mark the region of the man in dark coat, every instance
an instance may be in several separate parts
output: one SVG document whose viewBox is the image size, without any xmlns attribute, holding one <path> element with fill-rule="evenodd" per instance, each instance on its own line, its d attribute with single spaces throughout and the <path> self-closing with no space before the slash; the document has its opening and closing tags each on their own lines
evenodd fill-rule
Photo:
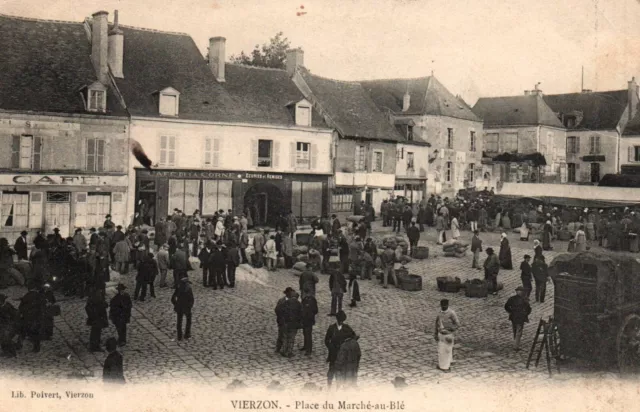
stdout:
<svg viewBox="0 0 640 412">
<path fill-rule="evenodd" d="M 525 291 L 525 295 L 528 299 L 532 290 L 532 271 L 531 266 L 529 262 L 531 258 L 529 254 L 524 254 L 523 261 L 520 266 L 521 273 L 521 277 L 522 285 Z"/>
<path fill-rule="evenodd" d="M 20 315 L 17 309 L 7 301 L 7 296 L 3 294 L 0 294 L 0 347 L 2 352 L 2 356 L 9 357 L 16 357 L 16 348 L 13 339 L 18 329 L 19 323 Z"/>
<path fill-rule="evenodd" d="M 402 213 L 403 229 L 404 227 L 405 231 L 409 228 L 411 222 L 413 217 L 413 213 L 410 206 L 408 205 L 407 205 Z"/>
<path fill-rule="evenodd" d="M 153 282 L 158 273 L 158 266 L 154 259 L 152 254 L 146 254 L 142 262 L 138 265 L 136 279 L 136 287 L 134 293 L 134 299 L 136 302 L 139 298 L 142 303 L 145 299 L 148 285 L 151 285 L 151 297 L 155 297 L 155 292 L 153 286 Z"/>
<path fill-rule="evenodd" d="M 540 257 L 534 260 L 531 269 L 535 282 L 535 292 L 536 302 L 544 303 L 546 292 L 546 286 L 548 278 L 548 267 L 543 256 Z"/>
<path fill-rule="evenodd" d="M 289 358 L 293 357 L 293 350 L 298 329 L 302 328 L 302 306 L 297 292 L 292 292 L 287 300 L 284 304 L 283 310 L 285 326 L 285 339 L 281 355 Z"/>
<path fill-rule="evenodd" d="M 183 337 L 187 340 L 190 339 L 191 334 L 192 316 L 192 309 L 194 305 L 194 297 L 192 288 L 189 279 L 185 276 L 180 280 L 180 284 L 173 293 L 171 300 L 177 315 L 177 340 L 182 341 Z M 186 319 L 186 327 L 183 336 L 182 326 L 184 316 Z"/>
<path fill-rule="evenodd" d="M 331 226 L 332 228 L 332 236 L 337 236 L 339 232 L 341 229 L 341 223 L 336 214 L 332 214 L 331 218 L 332 218 Z"/>
<path fill-rule="evenodd" d="M 512 325 L 514 341 L 514 351 L 520 351 L 520 345 L 524 324 L 529 321 L 528 317 L 531 312 L 531 308 L 526 297 L 526 291 L 524 287 L 520 286 L 516 288 L 516 295 L 509 298 L 504 306 L 506 311 L 509 313 L 509 320 L 511 321 Z"/>
<path fill-rule="evenodd" d="M 155 231 L 154 242 L 158 249 L 159 248 L 167 242 L 166 225 L 164 218 L 156 222 L 155 227 Z"/>
<path fill-rule="evenodd" d="M 212 246 L 211 241 L 207 241 L 204 248 L 199 252 L 198 258 L 200 261 L 200 267 L 202 270 L 203 287 L 206 287 L 213 283 L 213 275 L 209 273 L 209 259 L 211 255 L 212 251 Z"/>
<path fill-rule="evenodd" d="M 181 248 L 177 248 L 172 255 L 170 252 L 170 265 L 173 270 L 174 286 L 177 289 L 182 278 L 187 276 L 187 273 L 190 267 L 186 253 Z"/>
<path fill-rule="evenodd" d="M 315 318 L 318 313 L 318 308 L 317 301 L 313 294 L 308 290 L 303 289 L 304 296 L 301 303 L 302 305 L 302 324 L 304 343 L 300 351 L 304 351 L 306 356 L 310 356 L 313 348 L 312 330 L 315 323 Z"/>
<path fill-rule="evenodd" d="M 14 250 L 16 251 L 17 256 L 19 260 L 28 260 L 27 231 L 22 231 L 20 235 L 15 242 L 14 246 Z"/>
<path fill-rule="evenodd" d="M 482 241 L 479 237 L 479 231 L 476 229 L 472 238 L 471 245 L 471 252 L 473 253 L 472 268 L 481 269 L 479 261 L 480 259 L 480 252 L 482 252 Z"/>
<path fill-rule="evenodd" d="M 236 268 L 240 265 L 240 260 L 239 251 L 236 242 L 231 242 L 226 249 L 226 265 L 227 279 L 229 283 L 229 287 L 234 288 L 236 279 Z"/>
<path fill-rule="evenodd" d="M 121 283 L 116 287 L 117 293 L 110 301 L 110 307 L 109 316 L 117 331 L 118 335 L 118 346 L 125 346 L 127 341 L 127 325 L 130 321 L 132 306 L 132 302 L 130 296 L 124 291 L 127 287 Z"/>
<path fill-rule="evenodd" d="M 350 326 L 344 323 L 347 317 L 343 311 L 341 311 L 336 314 L 336 323 L 331 325 L 328 329 L 325 336 L 325 345 L 328 350 L 327 362 L 329 363 L 329 368 L 327 376 L 327 383 L 330 388 L 336 373 L 335 365 L 340 347 L 345 340 L 350 337 L 354 337 L 355 333 Z"/>
<path fill-rule="evenodd" d="M 291 287 L 287 287 L 284 291 L 284 296 L 278 300 L 275 309 L 276 318 L 278 330 L 278 334 L 275 351 L 276 353 L 280 353 L 283 347 L 285 339 L 286 332 L 285 323 L 285 304 L 291 295 L 294 291 Z"/>
<path fill-rule="evenodd" d="M 409 240 L 410 246 L 410 256 L 414 258 L 418 245 L 418 243 L 420 239 L 420 230 L 416 227 L 415 222 L 411 222 L 411 226 L 407 228 L 407 235 Z"/>
<path fill-rule="evenodd" d="M 316 285 L 319 281 L 318 277 L 315 273 L 310 270 L 306 270 L 300 275 L 299 282 L 299 287 L 302 292 L 302 297 L 303 299 L 309 294 L 315 297 L 316 291 Z"/>
<path fill-rule="evenodd" d="M 117 350 L 117 343 L 115 338 L 111 337 L 106 340 L 106 348 L 109 354 L 105 360 L 103 368 L 103 381 L 106 383 L 114 383 L 123 384 L 125 381 L 123 370 L 123 357 Z"/>
<path fill-rule="evenodd" d="M 335 366 L 336 379 L 338 383 L 338 387 L 355 387 L 357 383 L 357 378 L 361 356 L 361 350 L 358 342 L 359 336 L 348 336 L 341 345 L 336 359 Z"/>
<path fill-rule="evenodd" d="M 341 271 L 344 273 L 348 273 L 349 269 L 349 255 L 350 251 L 349 244 L 345 236 L 339 231 L 338 239 L 339 251 L 339 256 L 341 267 Z"/>
<path fill-rule="evenodd" d="M 40 291 L 40 285 L 33 281 L 29 287 L 29 291 L 21 298 L 21 302 L 18 308 L 22 319 L 22 325 L 23 329 L 21 335 L 21 339 L 27 337 L 33 342 L 33 352 L 39 352 L 42 332 L 42 320 L 44 316 L 47 304 L 46 299 Z"/>
<path fill-rule="evenodd" d="M 88 298 L 85 308 L 87 316 L 87 325 L 91 327 L 90 334 L 90 346 L 89 348 L 91 352 L 101 352 L 101 330 L 108 327 L 108 320 L 107 309 L 108 305 L 105 301 L 102 289 L 94 289 Z"/>
<path fill-rule="evenodd" d="M 489 292 L 493 294 L 497 294 L 497 278 L 499 271 L 500 267 L 500 263 L 497 256 L 495 254 L 493 248 L 489 247 L 486 250 L 487 257 L 483 265 L 485 274 L 485 280 L 487 283 Z"/>
<path fill-rule="evenodd" d="M 209 259 L 209 263 L 210 283 L 215 291 L 219 287 L 221 290 L 224 289 L 225 281 L 226 261 L 226 257 L 225 252 L 222 247 L 222 242 L 218 241 L 212 250 Z"/>
<path fill-rule="evenodd" d="M 344 275 L 340 270 L 331 274 L 329 280 L 329 286 L 331 293 L 331 313 L 327 316 L 336 316 L 337 312 L 342 311 L 342 304 L 344 293 L 348 292 L 347 291 L 347 284 L 346 279 Z"/>
</svg>

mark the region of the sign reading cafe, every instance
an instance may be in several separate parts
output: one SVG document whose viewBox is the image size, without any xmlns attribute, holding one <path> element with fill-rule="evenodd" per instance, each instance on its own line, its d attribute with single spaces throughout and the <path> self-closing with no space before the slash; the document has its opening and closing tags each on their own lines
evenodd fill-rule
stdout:
<svg viewBox="0 0 640 412">
<path fill-rule="evenodd" d="M 22 174 L 18 175 L 0 175 L 0 185 L 59 185 L 82 186 L 91 186 L 112 185 L 117 186 L 122 185 L 126 185 L 126 176 L 121 176 L 69 175 L 41 175 Z"/>
</svg>

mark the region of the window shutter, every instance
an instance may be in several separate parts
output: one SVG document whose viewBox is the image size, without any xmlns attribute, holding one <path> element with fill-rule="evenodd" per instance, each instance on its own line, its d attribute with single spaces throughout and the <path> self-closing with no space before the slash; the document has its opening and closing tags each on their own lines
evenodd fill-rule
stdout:
<svg viewBox="0 0 640 412">
<path fill-rule="evenodd" d="M 310 151 L 310 169 L 312 170 L 316 170 L 317 166 L 317 144 L 311 144 L 309 149 Z"/>
<path fill-rule="evenodd" d="M 252 139 L 251 144 L 251 163 L 252 167 L 257 167 L 258 165 L 258 140 L 256 139 Z"/>
<path fill-rule="evenodd" d="M 19 168 L 20 158 L 20 136 L 18 135 L 13 135 L 12 138 L 12 168 Z"/>
<path fill-rule="evenodd" d="M 206 168 L 206 166 L 211 166 L 212 162 L 212 139 L 208 137 L 205 137 L 204 142 L 203 160 L 203 164 Z"/>
<path fill-rule="evenodd" d="M 597 154 L 601 153 L 600 150 L 601 149 L 600 142 L 600 136 L 597 136 L 596 139 L 596 152 Z"/>
<path fill-rule="evenodd" d="M 296 165 L 296 153 L 297 155 L 296 148 L 296 144 L 295 142 L 291 142 L 290 145 L 290 167 L 293 169 L 295 169 Z"/>
<path fill-rule="evenodd" d="M 87 167 L 86 167 L 88 171 L 95 171 L 96 145 L 96 139 L 91 138 L 87 140 Z"/>
<path fill-rule="evenodd" d="M 166 136 L 161 136 L 160 139 L 160 146 L 159 163 L 164 166 L 167 162 L 167 151 L 168 143 L 167 141 L 168 137 Z"/>
<path fill-rule="evenodd" d="M 220 146 L 221 142 L 219 138 L 214 138 L 212 144 L 212 166 L 215 167 L 219 167 L 220 159 Z"/>
<path fill-rule="evenodd" d="M 105 148 L 106 144 L 104 139 L 96 139 L 96 171 L 101 172 L 105 171 Z"/>
<path fill-rule="evenodd" d="M 277 168 L 279 167 L 279 160 L 280 142 L 276 141 L 273 142 L 272 151 L 272 155 L 273 163 L 272 167 Z"/>
<path fill-rule="evenodd" d="M 169 165 L 174 166 L 176 161 L 177 144 L 175 136 L 169 136 L 168 139 L 168 156 L 167 160 Z"/>
<path fill-rule="evenodd" d="M 628 161 L 630 162 L 634 162 L 635 160 L 635 155 L 634 148 L 633 146 L 629 146 L 628 149 Z"/>
<path fill-rule="evenodd" d="M 575 153 L 578 154 L 580 153 L 580 136 L 576 136 L 578 137 L 575 137 Z"/>
<path fill-rule="evenodd" d="M 33 145 L 33 165 L 32 163 L 33 170 L 40 170 L 41 168 L 41 156 L 42 138 L 38 136 L 34 136 Z"/>
</svg>

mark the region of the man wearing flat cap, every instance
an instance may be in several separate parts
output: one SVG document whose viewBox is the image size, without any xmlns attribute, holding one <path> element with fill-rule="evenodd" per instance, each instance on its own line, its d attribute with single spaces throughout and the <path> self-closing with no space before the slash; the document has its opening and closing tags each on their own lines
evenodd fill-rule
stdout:
<svg viewBox="0 0 640 412">
<path fill-rule="evenodd" d="M 184 338 L 188 341 L 191 336 L 192 314 L 192 309 L 194 305 L 194 294 L 189 279 L 186 275 L 180 279 L 180 283 L 173 293 L 171 300 L 177 315 L 177 340 L 180 341 Z M 186 325 L 183 336 L 182 328 L 183 318 L 186 317 Z"/>
<path fill-rule="evenodd" d="M 129 294 L 125 292 L 126 286 L 120 282 L 116 287 L 117 293 L 110 301 L 109 317 L 116 328 L 118 335 L 118 340 L 117 342 L 118 346 L 125 346 L 127 342 L 127 325 L 130 321 L 132 306 L 132 302 Z"/>
<path fill-rule="evenodd" d="M 531 307 L 526 296 L 527 291 L 521 286 L 516 287 L 516 295 L 509 298 L 504 307 L 509 315 L 509 319 L 512 324 L 514 343 L 514 350 L 519 352 L 524 323 L 530 321 L 528 317 L 531 312 Z"/>
<path fill-rule="evenodd" d="M 17 256 L 19 260 L 28 260 L 27 231 L 22 231 L 20 235 L 15 242 L 14 246 L 14 250 L 16 251 Z"/>
<path fill-rule="evenodd" d="M 284 291 L 284 296 L 278 300 L 275 309 L 276 318 L 278 329 L 278 334 L 275 351 L 276 353 L 280 353 L 283 347 L 285 342 L 286 328 L 286 304 L 288 300 L 292 295 L 295 292 L 293 288 L 287 287 Z"/>
</svg>

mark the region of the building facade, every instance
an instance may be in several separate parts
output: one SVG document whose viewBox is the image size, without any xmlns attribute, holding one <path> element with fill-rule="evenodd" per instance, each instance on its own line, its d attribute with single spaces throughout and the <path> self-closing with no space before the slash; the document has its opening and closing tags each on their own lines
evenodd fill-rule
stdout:
<svg viewBox="0 0 640 412">
<path fill-rule="evenodd" d="M 50 233 L 57 227 L 63 237 L 72 235 L 75 228 L 101 227 L 107 214 L 111 214 L 114 222 L 124 225 L 126 218 L 129 123 L 124 109 L 108 81 L 95 70 L 85 28 L 82 23 L 45 21 L 0 16 L 3 28 L 10 32 L 23 34 L 8 39 L 5 35 L 0 41 L 0 116 L 0 145 L 5 148 L 0 154 L 0 229 L 4 237 L 15 239 L 23 229 L 34 235 L 38 230 Z M 51 50 L 56 53 L 27 53 L 23 51 L 35 48 Z M 54 75 L 45 77 L 43 70 Z"/>
</svg>

